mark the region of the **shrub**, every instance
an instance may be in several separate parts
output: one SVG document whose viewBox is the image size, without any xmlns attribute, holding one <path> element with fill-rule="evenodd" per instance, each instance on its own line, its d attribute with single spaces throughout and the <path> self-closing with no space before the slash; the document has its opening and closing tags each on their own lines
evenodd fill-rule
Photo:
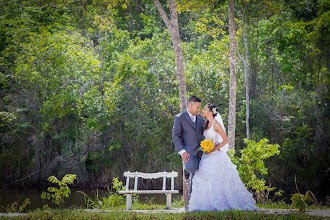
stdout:
<svg viewBox="0 0 330 220">
<path fill-rule="evenodd" d="M 52 199 L 52 203 L 59 205 L 61 207 L 64 203 L 64 198 L 68 198 L 71 193 L 71 191 L 69 187 L 68 186 L 69 184 L 73 184 L 74 180 L 76 179 L 76 175 L 72 174 L 66 174 L 62 179 L 60 182 L 55 176 L 50 176 L 48 179 L 49 182 L 55 184 L 56 184 L 60 187 L 59 188 L 53 187 L 48 187 L 47 192 L 42 192 L 41 197 L 41 198 L 50 200 L 51 199 Z"/>
<path fill-rule="evenodd" d="M 269 198 L 269 193 L 277 188 L 266 185 L 266 180 L 257 176 L 262 175 L 264 176 L 268 174 L 268 170 L 265 166 L 265 160 L 271 157 L 280 153 L 279 146 L 278 144 L 269 144 L 266 138 L 262 139 L 258 142 L 244 138 L 244 142 L 248 145 L 245 148 L 239 151 L 240 155 L 235 155 L 235 152 L 233 150 L 229 151 L 230 157 L 232 161 L 237 167 L 240 177 L 245 186 L 254 190 L 256 197 L 258 203 L 267 203 Z M 280 190 L 274 194 L 276 196 L 281 196 L 284 191 Z"/>
</svg>

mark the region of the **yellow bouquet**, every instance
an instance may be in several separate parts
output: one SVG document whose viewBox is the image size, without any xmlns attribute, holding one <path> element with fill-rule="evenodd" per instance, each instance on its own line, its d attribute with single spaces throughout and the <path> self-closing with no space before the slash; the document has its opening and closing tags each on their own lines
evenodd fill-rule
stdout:
<svg viewBox="0 0 330 220">
<path fill-rule="evenodd" d="M 210 152 L 214 147 L 214 143 L 210 140 L 209 139 L 201 141 L 201 150 L 204 152 Z"/>
</svg>

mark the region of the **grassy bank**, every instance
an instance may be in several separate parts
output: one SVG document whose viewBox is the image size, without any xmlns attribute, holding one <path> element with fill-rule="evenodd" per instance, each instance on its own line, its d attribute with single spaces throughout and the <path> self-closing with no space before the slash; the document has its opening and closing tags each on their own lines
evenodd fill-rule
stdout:
<svg viewBox="0 0 330 220">
<path fill-rule="evenodd" d="M 284 215 L 268 214 L 257 212 L 236 211 L 214 212 L 206 212 L 184 213 L 139 213 L 135 212 L 115 211 L 105 211 L 101 212 L 93 211 L 94 212 L 78 209 L 68 209 L 60 210 L 53 209 L 49 210 L 45 210 L 32 212 L 27 214 L 23 216 L 9 217 L 3 217 L 0 219 L 73 219 L 139 219 L 177 219 L 188 220 L 203 219 L 207 220 L 212 219 L 274 219 L 324 219 L 324 217 L 312 216 L 305 214 L 288 214 Z"/>
</svg>

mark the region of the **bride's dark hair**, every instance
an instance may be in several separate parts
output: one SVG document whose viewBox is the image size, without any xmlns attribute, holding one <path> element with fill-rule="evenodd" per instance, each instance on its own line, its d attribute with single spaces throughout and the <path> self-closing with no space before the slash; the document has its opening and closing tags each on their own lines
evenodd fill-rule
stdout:
<svg viewBox="0 0 330 220">
<path fill-rule="evenodd" d="M 215 105 L 211 103 L 207 103 L 207 105 L 206 105 L 213 114 L 213 118 L 214 116 L 215 118 L 218 113 L 218 109 Z M 208 119 L 206 119 L 206 121 L 204 123 L 203 127 L 203 131 L 207 128 L 209 123 Z M 214 109 L 216 110 L 213 110 Z M 217 113 L 214 113 L 215 112 Z"/>
</svg>

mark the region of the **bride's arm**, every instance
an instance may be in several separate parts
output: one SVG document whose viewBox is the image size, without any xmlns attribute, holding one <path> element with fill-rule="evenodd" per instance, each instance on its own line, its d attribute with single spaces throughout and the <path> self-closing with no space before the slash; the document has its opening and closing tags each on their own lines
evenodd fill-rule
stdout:
<svg viewBox="0 0 330 220">
<path fill-rule="evenodd" d="M 223 140 L 221 143 L 214 147 L 214 149 L 210 152 L 213 152 L 217 150 L 219 150 L 229 142 L 228 138 L 223 129 L 221 125 L 216 121 L 213 126 L 214 126 L 214 131 L 218 133 L 219 133 Z"/>
</svg>

